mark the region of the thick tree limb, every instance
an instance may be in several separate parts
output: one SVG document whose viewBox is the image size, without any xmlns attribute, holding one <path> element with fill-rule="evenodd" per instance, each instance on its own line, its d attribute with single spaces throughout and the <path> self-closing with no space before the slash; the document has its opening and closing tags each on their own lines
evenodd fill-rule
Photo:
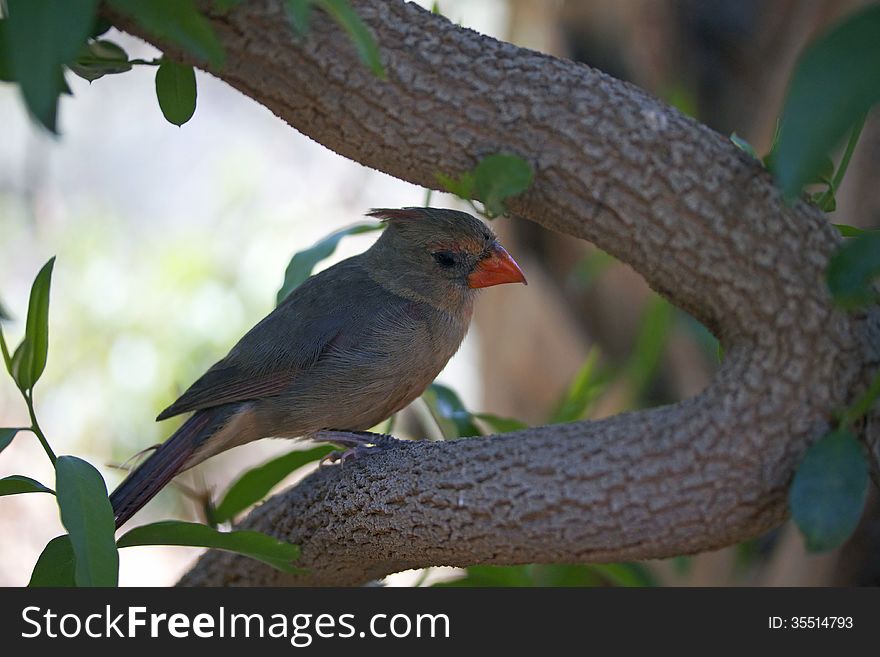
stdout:
<svg viewBox="0 0 880 657">
<path fill-rule="evenodd" d="M 435 173 L 469 170 L 483 155 L 506 150 L 528 159 L 537 171 L 534 186 L 509 206 L 518 216 L 593 242 L 639 271 L 653 288 L 704 322 L 722 339 L 726 356 L 722 370 L 704 393 L 676 405 L 617 416 L 608 420 L 537 428 L 498 437 L 441 443 L 413 443 L 355 463 L 323 469 L 254 510 L 241 524 L 300 543 L 307 576 L 286 577 L 254 561 L 209 552 L 183 580 L 183 584 L 357 584 L 409 567 L 446 564 L 604 561 L 661 557 L 712 549 L 753 537 L 779 524 L 786 516 L 786 487 L 806 447 L 828 430 L 833 413 L 861 392 L 880 359 L 880 334 L 873 318 L 848 316 L 832 308 L 824 284 L 824 267 L 840 239 L 820 211 L 802 203 L 786 206 L 763 167 L 724 138 L 638 89 L 587 67 L 495 41 L 404 2 L 365 0 L 354 4 L 377 36 L 389 76 L 387 83 L 375 79 L 358 60 L 349 41 L 333 23 L 318 16 L 306 42 L 293 40 L 279 1 L 246 2 L 228 14 L 210 16 L 227 52 L 225 68 L 213 72 L 331 150 L 419 185 L 436 187 Z M 123 17 L 113 16 L 117 25 L 163 46 Z M 869 440 L 877 457 L 876 429 Z"/>
</svg>

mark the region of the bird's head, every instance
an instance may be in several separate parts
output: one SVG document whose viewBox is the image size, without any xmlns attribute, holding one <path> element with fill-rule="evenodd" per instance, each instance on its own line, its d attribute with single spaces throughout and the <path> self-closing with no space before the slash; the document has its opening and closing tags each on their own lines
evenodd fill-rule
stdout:
<svg viewBox="0 0 880 657">
<path fill-rule="evenodd" d="M 446 209 L 416 207 L 397 209 L 373 209 L 367 215 L 381 219 L 388 224 L 385 234 L 376 245 L 380 252 L 393 259 L 404 270 L 396 273 L 436 294 L 467 293 L 476 289 L 506 283 L 527 282 L 523 272 L 499 242 L 488 226 L 468 213 Z"/>
</svg>

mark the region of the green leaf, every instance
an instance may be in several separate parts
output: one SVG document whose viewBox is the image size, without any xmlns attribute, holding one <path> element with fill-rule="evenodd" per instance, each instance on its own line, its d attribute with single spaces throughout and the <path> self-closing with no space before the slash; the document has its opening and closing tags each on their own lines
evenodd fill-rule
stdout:
<svg viewBox="0 0 880 657">
<path fill-rule="evenodd" d="M 26 340 L 23 340 L 13 353 L 7 368 L 17 385 L 22 389 L 21 386 L 20 381 L 26 381 L 22 374 L 22 369 L 23 357 L 25 353 L 25 346 Z"/>
<path fill-rule="evenodd" d="M 475 191 L 489 212 L 495 215 L 504 214 L 504 201 L 509 198 L 520 194 L 528 189 L 533 179 L 533 172 L 529 163 L 521 158 L 513 155 L 505 154 L 497 154 L 483 158 L 474 170 Z"/>
<path fill-rule="evenodd" d="M 829 262 L 826 275 L 828 287 L 835 303 L 844 309 L 852 309 L 872 303 L 877 300 L 877 294 L 873 286 L 873 281 L 880 273 L 880 232 L 871 231 L 859 235 L 846 242 L 834 253 Z"/>
<path fill-rule="evenodd" d="M 387 79 L 387 74 L 384 68 L 376 41 L 368 28 L 351 6 L 348 0 L 315 0 L 316 4 L 326 11 L 348 34 L 355 46 L 361 60 L 369 67 L 373 74 L 381 79 Z"/>
<path fill-rule="evenodd" d="M 77 75 L 89 81 L 93 81 L 102 77 L 107 74 L 116 74 L 129 71 L 132 67 L 124 50 L 113 42 L 104 40 L 90 42 L 80 54 L 76 61 L 70 64 L 69 68 Z"/>
<path fill-rule="evenodd" d="M 458 179 L 439 172 L 435 174 L 436 179 L 445 190 L 465 200 L 469 200 L 475 197 L 481 199 L 489 216 L 497 216 L 504 213 L 504 201 L 525 191 L 532 183 L 534 174 L 530 164 L 518 156 L 506 154 L 495 154 L 483 158 L 471 172 L 465 172 Z"/>
<path fill-rule="evenodd" d="M 760 158 L 752 145 L 735 132 L 730 135 L 730 140 L 739 148 L 754 158 L 760 160 Z"/>
<path fill-rule="evenodd" d="M 280 304 L 291 292 L 308 279 L 316 265 L 333 254 L 342 238 L 349 235 L 355 235 L 384 229 L 384 224 L 378 223 L 358 224 L 332 233 L 304 251 L 300 251 L 293 256 L 285 272 L 283 284 L 277 295 L 276 304 Z"/>
<path fill-rule="evenodd" d="M 6 49 L 11 77 L 18 81 L 26 104 L 32 116 L 50 131 L 56 132 L 56 123 L 58 98 L 64 88 L 62 67 L 76 57 L 95 24 L 98 0 L 7 0 L 7 13 L 5 35 Z"/>
<path fill-rule="evenodd" d="M 31 576 L 29 587 L 76 587 L 75 572 L 76 559 L 69 535 L 65 534 L 52 539 L 45 547 L 38 559 Z"/>
<path fill-rule="evenodd" d="M 780 136 L 773 163 L 777 179 L 786 197 L 795 197 L 805 184 L 816 177 L 825 158 L 880 98 L 880 5 L 874 4 L 855 14 L 809 46 L 800 58 L 791 82 L 782 115 Z"/>
<path fill-rule="evenodd" d="M 467 574 L 465 578 L 433 584 L 437 588 L 484 587 L 529 587 L 535 585 L 529 566 L 471 566 L 466 569 Z"/>
<path fill-rule="evenodd" d="M 252 531 L 221 532 L 202 524 L 177 521 L 163 521 L 138 527 L 129 531 L 118 540 L 119 548 L 142 545 L 168 545 L 202 547 L 223 550 L 240 554 L 266 563 L 282 571 L 294 573 L 301 570 L 290 565 L 299 557 L 299 547 L 279 540 L 263 533 Z"/>
<path fill-rule="evenodd" d="M 11 320 L 12 318 L 10 314 L 0 300 L 0 321 L 7 320 Z"/>
<path fill-rule="evenodd" d="M 444 438 L 448 439 L 469 436 L 477 436 L 482 435 L 482 431 L 474 424 L 472 415 L 465 407 L 458 395 L 450 388 L 442 384 L 432 383 L 422 396 L 439 427 Z"/>
<path fill-rule="evenodd" d="M 150 0 L 146 2 L 142 0 L 108 0 L 109 4 L 116 9 L 132 17 L 145 29 L 161 40 L 168 40 L 188 51 L 192 55 L 217 67 L 222 66 L 224 58 L 223 48 L 206 18 L 199 12 L 193 0 Z"/>
<path fill-rule="evenodd" d="M 856 528 L 862 513 L 868 482 L 868 466 L 861 446 L 853 434 L 845 430 L 839 430 L 828 434 L 808 450 L 794 477 L 789 496 L 789 500 L 793 519 L 803 534 L 808 551 L 829 550 L 842 544 Z"/>
<path fill-rule="evenodd" d="M 312 0 L 284 0 L 284 5 L 287 16 L 291 26 L 298 36 L 302 38 L 308 34 L 310 27 L 310 18 L 312 6 Z"/>
<path fill-rule="evenodd" d="M 21 392 L 32 389 L 44 371 L 47 359 L 48 347 L 48 320 L 51 279 L 55 260 L 54 256 L 45 264 L 36 277 L 32 286 L 29 303 L 25 335 L 24 339 L 12 356 L 12 374 Z"/>
<path fill-rule="evenodd" d="M 20 475 L 12 475 L 0 479 L 0 496 L 30 493 L 44 493 L 55 494 L 55 492 L 34 479 Z"/>
<path fill-rule="evenodd" d="M 76 559 L 76 572 L 75 577 L 77 586 L 116 586 L 118 579 L 118 554 L 114 540 L 115 524 L 113 512 L 108 497 L 105 483 L 99 472 L 88 462 L 73 456 L 60 456 L 56 463 L 56 488 L 62 523 L 69 533 Z"/>
<path fill-rule="evenodd" d="M 599 349 L 594 347 L 589 352 L 584 362 L 568 389 L 557 410 L 551 418 L 550 423 L 567 423 L 579 420 L 586 415 L 590 407 L 606 388 L 610 380 L 610 371 L 603 373 L 596 372 L 596 366 L 599 355 Z"/>
<path fill-rule="evenodd" d="M 229 489 L 223 499 L 212 512 L 212 519 L 217 523 L 229 521 L 241 512 L 263 498 L 275 486 L 293 471 L 307 464 L 322 458 L 335 449 L 330 446 L 321 446 L 305 451 L 295 451 L 276 458 L 250 470 L 241 476 Z"/>
<path fill-rule="evenodd" d="M 526 423 L 516 419 L 503 417 L 492 414 L 484 413 L 475 413 L 472 417 L 487 425 L 492 432 L 501 433 L 513 432 L 529 428 Z"/>
<path fill-rule="evenodd" d="M 837 229 L 841 236 L 846 237 L 856 237 L 864 234 L 868 234 L 875 231 L 868 230 L 844 224 L 831 224 Z"/>
<path fill-rule="evenodd" d="M 438 182 L 444 190 L 464 200 L 471 200 L 474 195 L 475 180 L 472 172 L 466 172 L 457 179 L 439 172 L 434 175 Z"/>
<path fill-rule="evenodd" d="M 19 428 L 0 428 L 0 452 L 2 452 L 5 448 L 9 446 L 17 433 L 23 429 Z"/>
<path fill-rule="evenodd" d="M 195 75 L 193 67 L 168 60 L 163 60 L 157 71 L 155 80 L 156 92 L 160 108 L 166 120 L 175 125 L 180 126 L 187 122 L 194 114 L 196 107 L 197 91 Z"/>
</svg>

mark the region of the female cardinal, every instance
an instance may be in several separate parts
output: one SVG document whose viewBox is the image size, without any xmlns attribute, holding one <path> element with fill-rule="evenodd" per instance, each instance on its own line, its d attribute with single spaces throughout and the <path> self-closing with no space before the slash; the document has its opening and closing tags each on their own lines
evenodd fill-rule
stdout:
<svg viewBox="0 0 880 657">
<path fill-rule="evenodd" d="M 266 437 L 329 437 L 332 442 L 353 448 L 388 442 L 365 432 L 407 405 L 424 391 L 459 347 L 469 326 L 476 289 L 504 283 L 527 282 L 521 270 L 483 223 L 466 213 L 441 208 L 372 209 L 368 214 L 388 224 L 380 239 L 369 250 L 343 261 L 309 278 L 241 339 L 226 356 L 207 371 L 181 397 L 158 416 L 158 421 L 190 411 L 194 414 L 141 465 L 131 473 L 110 496 L 118 528 L 180 472 L 235 446 Z"/>
</svg>

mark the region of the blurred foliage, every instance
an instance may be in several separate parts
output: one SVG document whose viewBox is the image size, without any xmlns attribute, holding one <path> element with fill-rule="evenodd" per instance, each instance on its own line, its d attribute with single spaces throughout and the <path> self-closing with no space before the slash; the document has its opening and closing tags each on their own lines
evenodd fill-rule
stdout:
<svg viewBox="0 0 880 657">
<path fill-rule="evenodd" d="M 172 43 L 200 61 L 217 68 L 222 67 L 225 57 L 223 48 L 209 23 L 199 10 L 194 0 L 151 0 L 147 3 L 140 0 L 107 0 L 111 8 L 132 18 L 146 31 L 161 39 Z"/>
<path fill-rule="evenodd" d="M 566 392 L 557 409 L 551 416 L 551 423 L 565 423 L 577 421 L 587 415 L 592 405 L 605 390 L 614 374 L 613 370 L 607 368 L 601 372 L 596 372 L 599 355 L 599 349 L 594 346 L 590 351 L 585 361 Z"/>
<path fill-rule="evenodd" d="M 784 194 L 790 198 L 799 193 L 803 186 L 819 176 L 830 153 L 849 131 L 853 134 L 849 142 L 854 146 L 867 113 L 880 97 L 880 5 L 874 4 L 854 14 L 810 45 L 800 57 L 791 80 L 781 119 L 780 136 L 773 160 L 773 168 Z M 839 185 L 853 150 L 849 146 L 829 189 L 831 198 Z M 830 210 L 830 205 L 822 208 Z"/>
<path fill-rule="evenodd" d="M 880 99 L 880 5 L 873 4 L 854 13 L 809 45 L 800 56 L 790 83 L 784 107 L 769 153 L 760 161 L 773 172 L 784 196 L 791 199 L 807 188 L 807 199 L 826 213 L 836 211 L 836 196 L 856 147 L 868 113 Z M 880 392 L 880 372 L 864 393 L 849 409 L 838 409 L 836 425 L 807 451 L 795 474 L 789 496 L 792 515 L 810 550 L 824 550 L 839 546 L 852 534 L 863 511 L 867 481 L 866 456 L 849 428 L 870 410 Z M 828 290 L 836 305 L 847 310 L 858 310 L 878 301 L 875 283 L 880 271 L 880 244 L 877 233 L 842 224 L 834 224 L 846 240 L 829 261 L 826 274 Z M 730 140 L 745 152 L 760 160 L 752 146 L 734 133 Z M 847 134 L 849 135 L 837 166 L 830 157 Z"/>
<path fill-rule="evenodd" d="M 635 346 L 629 360 L 623 371 L 629 382 L 631 405 L 636 406 L 645 396 L 658 371 L 676 314 L 670 303 L 659 296 L 654 296 L 646 305 Z"/>
<path fill-rule="evenodd" d="M 862 231 L 842 245 L 829 261 L 827 272 L 827 282 L 829 290 L 836 304 L 843 308 L 853 310 L 878 301 L 878 295 L 873 281 L 880 275 L 880 232 Z"/>
<path fill-rule="evenodd" d="M 0 20 L 0 80 L 18 82 L 26 106 L 34 120 L 51 132 L 57 134 L 58 101 L 61 95 L 70 92 L 64 77 L 66 69 L 91 82 L 109 74 L 123 74 L 136 65 L 159 66 L 156 77 L 156 94 L 161 111 L 168 121 L 178 126 L 187 122 L 195 112 L 197 90 L 193 66 L 176 63 L 165 57 L 154 61 L 130 60 L 119 44 L 100 38 L 111 25 L 98 16 L 99 0 L 6 0 L 7 15 Z M 150 34 L 181 49 L 199 62 L 215 70 L 223 68 L 225 57 L 223 48 L 210 23 L 201 12 L 195 0 L 106 0 L 109 8 L 130 18 Z M 318 7 L 329 15 L 348 35 L 362 60 L 379 79 L 387 78 L 378 47 L 369 29 L 346 0 L 284 0 L 292 28 L 301 38 L 307 36 L 312 6 Z M 217 0 L 214 8 L 227 12 L 243 0 Z"/>
<path fill-rule="evenodd" d="M 605 252 L 597 248 L 591 250 L 585 257 L 581 258 L 573 269 L 569 277 L 569 284 L 578 291 L 584 291 L 590 288 L 607 269 L 617 261 L 614 257 Z"/>
<path fill-rule="evenodd" d="M 823 210 L 830 213 L 836 206 L 834 195 L 842 180 L 858 141 L 867 113 L 880 99 L 880 5 L 874 4 L 856 13 L 809 46 L 799 61 L 791 83 L 781 123 L 780 133 L 771 164 L 784 193 L 790 198 L 818 177 L 827 185 L 826 190 L 809 198 Z M 880 373 L 876 373 L 870 385 L 849 408 L 838 410 L 835 426 L 809 448 L 798 467 L 790 490 L 789 501 L 793 519 L 803 534 L 808 551 L 828 550 L 841 545 L 854 531 L 863 512 L 868 484 L 868 465 L 863 448 L 851 429 L 873 407 L 880 392 Z M 826 274 L 828 290 L 837 306 L 855 312 L 878 302 L 875 280 L 880 273 L 880 232 L 859 230 L 845 225 L 837 225 L 838 230 L 847 238 L 829 261 Z M 827 162 L 829 153 L 848 131 L 850 135 L 836 172 L 832 173 Z"/>
<path fill-rule="evenodd" d="M 382 63 L 377 43 L 367 27 L 352 8 L 347 0 L 284 0 L 289 4 L 314 5 L 324 10 L 344 29 L 355 46 L 359 56 L 377 78 L 386 80 L 387 76 Z"/>
<path fill-rule="evenodd" d="M 682 84 L 675 84 L 666 89 L 662 96 L 664 100 L 684 114 L 695 118 L 699 118 L 699 105 L 697 95 L 693 89 Z"/>
<path fill-rule="evenodd" d="M 24 101 L 33 117 L 52 132 L 56 131 L 58 97 L 68 89 L 64 80 L 63 67 L 74 61 L 94 26 L 99 0 L 6 0 L 7 15 L 2 22 L 0 45 L 0 70 L 4 71 L 4 79 L 18 81 Z"/>
<path fill-rule="evenodd" d="M 240 532 L 222 533 L 203 525 L 172 521 L 145 526 L 129 532 L 116 543 L 114 516 L 103 477 L 91 464 L 81 458 L 66 455 L 57 458 L 37 419 L 34 404 L 34 388 L 45 370 L 48 354 L 49 309 L 51 280 L 55 260 L 53 256 L 35 277 L 31 291 L 24 337 L 11 356 L 3 331 L 0 326 L 0 349 L 8 372 L 15 382 L 28 409 L 31 421 L 29 428 L 0 428 L 6 445 L 20 433 L 31 433 L 38 438 L 55 470 L 56 486 L 55 492 L 30 477 L 14 475 L 0 479 L 0 497 L 35 492 L 54 493 L 62 522 L 68 534 L 49 542 L 38 559 L 31 578 L 32 585 L 51 586 L 117 586 L 119 563 L 117 546 L 169 544 L 208 547 L 236 552 L 265 562 L 279 569 L 293 573 L 291 562 L 299 556 L 298 548 L 258 532 Z"/>
</svg>

